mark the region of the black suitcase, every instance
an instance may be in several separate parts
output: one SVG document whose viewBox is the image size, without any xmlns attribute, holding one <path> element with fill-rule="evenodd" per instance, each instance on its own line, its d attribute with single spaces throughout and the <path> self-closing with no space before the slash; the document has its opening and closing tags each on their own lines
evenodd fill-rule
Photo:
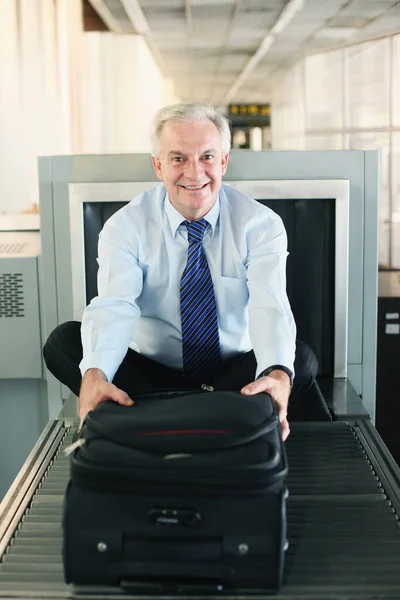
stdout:
<svg viewBox="0 0 400 600">
<path fill-rule="evenodd" d="M 187 391 L 143 394 L 135 398 L 135 406 L 128 408 L 107 401 L 88 414 L 71 455 L 71 479 L 65 496 L 63 526 L 63 555 L 66 583 L 117 586 L 136 592 L 169 593 L 265 592 L 278 590 L 282 580 L 286 543 L 286 487 L 287 461 L 275 405 L 267 394 L 246 397 L 236 392 L 196 392 Z"/>
</svg>

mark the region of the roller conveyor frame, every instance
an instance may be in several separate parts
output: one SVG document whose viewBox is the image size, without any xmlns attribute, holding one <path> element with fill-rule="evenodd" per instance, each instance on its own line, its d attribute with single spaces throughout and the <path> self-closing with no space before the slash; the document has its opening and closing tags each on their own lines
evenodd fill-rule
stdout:
<svg viewBox="0 0 400 600">
<path fill-rule="evenodd" d="M 30 502 L 42 478 L 50 466 L 58 447 L 67 430 L 70 425 L 63 420 L 53 420 L 48 423 L 25 462 L 18 475 L 0 505 L 0 563 L 20 521 Z"/>
<path fill-rule="evenodd" d="M 289 480 L 288 520 L 290 545 L 296 547 L 296 539 L 292 545 L 290 529 L 298 529 L 301 518 L 290 519 L 290 506 L 293 513 L 300 514 L 304 505 L 315 503 L 318 512 L 326 512 L 327 518 L 318 525 L 327 530 L 327 541 L 323 548 L 340 543 L 340 533 L 336 534 L 329 529 L 329 519 L 336 509 L 342 514 L 351 515 L 354 508 L 354 494 L 350 493 L 356 482 L 351 482 L 352 474 L 346 466 L 350 456 L 363 457 L 366 466 L 360 463 L 360 476 L 373 470 L 373 476 L 365 482 L 364 495 L 360 495 L 360 510 L 378 509 L 383 516 L 384 530 L 389 526 L 393 555 L 388 556 L 387 573 L 395 579 L 394 585 L 383 584 L 381 589 L 371 585 L 359 586 L 349 582 L 340 589 L 329 589 L 329 573 L 324 579 L 310 560 L 301 574 L 297 588 L 294 572 L 298 556 L 288 556 L 286 562 L 292 571 L 292 581 L 284 585 L 279 593 L 271 597 L 277 600 L 400 600 L 400 470 L 369 420 L 356 420 L 351 426 L 344 422 L 340 423 L 326 424 L 324 428 L 316 424 L 294 424 L 289 440 L 293 451 L 292 471 L 297 468 L 294 464 L 299 458 L 298 449 L 302 452 L 302 459 L 321 464 L 314 455 L 321 451 L 321 440 L 332 432 L 333 446 L 337 448 L 348 447 L 332 466 L 332 472 L 338 472 L 339 485 L 350 486 L 346 493 L 336 493 L 333 512 L 329 504 L 323 504 L 332 496 L 317 489 L 314 496 L 299 495 L 298 482 Z M 0 598 L 81 598 L 92 599 L 124 597 L 128 599 L 157 597 L 171 600 L 177 596 L 147 596 L 122 593 L 115 589 L 99 588 L 77 588 L 65 585 L 56 565 L 58 580 L 20 583 L 17 570 L 13 584 L 11 572 L 5 584 L 1 570 L 7 562 L 7 555 L 18 546 L 18 535 L 34 497 L 52 476 L 54 467 L 68 460 L 63 456 L 62 447 L 69 443 L 77 424 L 76 420 L 58 419 L 48 424 L 0 506 Z M 365 521 L 364 536 L 371 530 L 370 537 L 365 540 L 365 547 L 370 546 L 373 552 L 374 540 L 373 523 Z M 255 597 L 250 595 L 225 595 L 203 596 L 207 598 L 233 598 L 237 600 Z M 375 492 L 375 479 L 377 489 L 382 488 L 385 499 L 384 503 L 376 501 L 380 494 Z M 58 548 L 62 531 L 56 525 L 54 537 Z M 55 565 L 61 564 L 61 557 L 54 557 Z M 311 583 L 315 570 L 315 584 Z M 379 555 L 380 560 L 384 562 L 385 556 Z M 178 596 L 182 598 L 195 598 L 192 596 Z M 349 556 L 345 559 L 350 561 L 355 558 Z M 353 505 L 351 509 L 347 506 L 348 502 Z M 288 447 L 290 465 L 290 446 Z"/>
</svg>

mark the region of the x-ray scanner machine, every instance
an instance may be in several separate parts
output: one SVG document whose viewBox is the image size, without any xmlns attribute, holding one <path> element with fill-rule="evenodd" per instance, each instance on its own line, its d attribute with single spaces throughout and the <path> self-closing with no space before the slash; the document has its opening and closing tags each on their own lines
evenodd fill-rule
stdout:
<svg viewBox="0 0 400 600">
<path fill-rule="evenodd" d="M 332 423 L 293 423 L 286 445 L 289 459 L 288 538 L 284 588 L 274 597 L 281 600 L 307 599 L 398 600 L 400 592 L 400 529 L 400 471 L 373 426 L 375 413 L 378 223 L 378 153 L 374 151 L 282 152 L 254 152 L 232 151 L 225 181 L 280 213 L 287 229 L 289 249 L 287 269 L 288 292 L 298 329 L 298 336 L 312 346 L 319 360 L 319 384 L 337 420 Z M 46 157 L 39 160 L 42 257 L 42 310 L 41 333 L 43 341 L 58 324 L 73 319 L 80 320 L 85 306 L 97 292 L 97 237 L 104 223 L 115 211 L 139 193 L 158 183 L 152 168 L 150 155 L 125 155 Z M 29 596 L 66 598 L 81 597 L 118 597 L 118 590 L 81 590 L 68 587 L 63 583 L 61 561 L 61 516 L 63 496 L 68 479 L 68 461 L 62 450 L 70 443 L 77 426 L 76 399 L 47 372 L 48 411 L 51 419 L 0 507 L 0 596 L 18 598 Z"/>
</svg>

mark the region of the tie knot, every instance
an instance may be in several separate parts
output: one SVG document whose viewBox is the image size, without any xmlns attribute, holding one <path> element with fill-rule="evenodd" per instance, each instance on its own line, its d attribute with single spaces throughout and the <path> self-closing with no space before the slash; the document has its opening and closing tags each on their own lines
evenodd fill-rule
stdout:
<svg viewBox="0 0 400 600">
<path fill-rule="evenodd" d="M 201 219 L 194 222 L 186 221 L 184 222 L 187 228 L 188 234 L 188 238 L 189 242 L 202 242 L 205 231 L 207 227 L 208 223 L 205 219 Z"/>
</svg>

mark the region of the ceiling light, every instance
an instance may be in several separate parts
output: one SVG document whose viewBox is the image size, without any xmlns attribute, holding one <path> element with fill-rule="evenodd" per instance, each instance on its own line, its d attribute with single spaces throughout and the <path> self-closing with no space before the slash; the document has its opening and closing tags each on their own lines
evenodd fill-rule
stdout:
<svg viewBox="0 0 400 600">
<path fill-rule="evenodd" d="M 256 52 L 248 61 L 240 74 L 223 99 L 224 103 L 228 104 L 246 79 L 269 50 L 276 36 L 284 30 L 293 18 L 297 11 L 303 7 L 304 0 L 290 0 L 283 9 L 278 19 L 270 31 L 266 34 Z"/>
<path fill-rule="evenodd" d="M 304 0 L 291 0 L 284 8 L 281 13 L 278 19 L 272 28 L 270 33 L 275 35 L 281 33 L 287 26 L 293 18 L 297 11 L 303 7 Z"/>
</svg>

